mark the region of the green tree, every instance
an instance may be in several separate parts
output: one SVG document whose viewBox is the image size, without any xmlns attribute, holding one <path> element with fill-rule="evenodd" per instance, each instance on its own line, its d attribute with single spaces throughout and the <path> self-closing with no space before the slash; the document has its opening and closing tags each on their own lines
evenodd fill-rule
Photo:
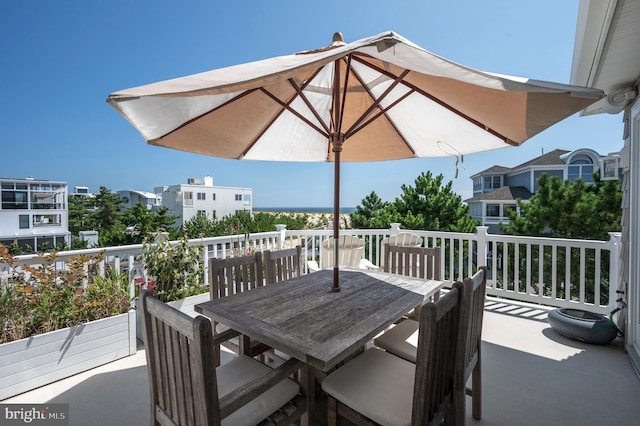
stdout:
<svg viewBox="0 0 640 426">
<path fill-rule="evenodd" d="M 88 198 L 76 196 L 68 196 L 68 222 L 70 234 L 77 236 L 79 231 L 92 230 L 93 224 L 91 216 L 91 209 L 93 206 L 93 198 Z"/>
<path fill-rule="evenodd" d="M 188 235 L 193 238 L 199 238 L 263 232 L 275 231 L 277 224 L 285 224 L 289 230 L 304 229 L 308 220 L 308 215 L 304 214 L 288 214 L 264 212 L 255 212 L 253 215 L 246 211 L 242 211 L 231 215 L 228 215 L 218 220 L 211 221 L 203 215 L 197 215 L 185 222 L 182 226 L 181 233 Z"/>
<path fill-rule="evenodd" d="M 210 220 L 204 215 L 198 215 L 194 216 L 187 221 L 183 223 L 182 228 L 182 232 L 184 235 L 188 235 L 192 238 L 204 238 L 211 237 L 215 236 L 215 222 Z"/>
<path fill-rule="evenodd" d="M 507 234 L 561 238 L 609 240 L 608 232 L 620 230 L 622 192 L 620 181 L 600 181 L 598 174 L 594 174 L 594 185 L 588 185 L 581 179 L 574 181 L 562 181 L 559 177 L 543 174 L 538 181 L 539 189 L 526 203 L 518 199 L 519 214 L 515 211 L 508 211 L 509 225 L 501 225 L 501 229 Z M 557 276 L 564 277 L 568 275 L 570 285 L 565 289 L 558 290 L 557 297 L 565 297 L 565 291 L 577 292 L 583 269 L 587 271 L 595 271 L 596 265 L 600 265 L 600 282 L 595 282 L 595 275 L 591 273 L 587 274 L 585 283 L 586 289 L 585 299 L 593 304 L 595 285 L 600 287 L 601 303 L 608 303 L 609 259 L 605 255 L 598 264 L 596 250 L 586 249 L 582 260 L 580 250 L 570 250 L 560 246 L 554 255 L 551 247 L 536 246 L 532 248 L 528 258 L 524 247 L 520 247 L 519 258 L 531 261 L 532 281 L 544 283 L 543 293 L 550 294 L 552 279 L 550 269 L 545 268 L 542 277 L 538 276 L 540 258 L 547 265 L 556 260 Z M 508 247 L 509 257 L 504 263 L 508 269 L 514 267 L 516 246 L 512 244 Z"/>
<path fill-rule="evenodd" d="M 608 240 L 608 232 L 620 230 L 622 192 L 620 181 L 601 181 L 598 176 L 594 174 L 594 185 L 588 185 L 581 179 L 574 181 L 562 181 L 559 177 L 543 174 L 538 181 L 539 190 L 526 202 L 518 200 L 519 214 L 514 210 L 507 212 L 509 219 L 509 225 L 501 225 L 501 229 L 507 234 L 564 238 Z"/>
<path fill-rule="evenodd" d="M 163 207 L 156 209 L 150 209 L 142 203 L 138 202 L 127 210 L 126 215 L 127 222 L 133 231 L 128 233 L 129 235 L 130 243 L 142 243 L 146 236 L 159 232 L 168 231 L 175 222 L 177 217 L 168 214 L 168 207 Z M 177 232 L 173 232 L 173 237 L 177 236 Z"/>
<path fill-rule="evenodd" d="M 99 192 L 94 199 L 94 204 L 96 208 L 92 215 L 93 224 L 96 230 L 110 230 L 124 222 L 124 213 L 121 211 L 123 202 L 115 193 L 103 186 L 101 186 Z"/>
<path fill-rule="evenodd" d="M 384 202 L 373 192 L 363 199 L 362 206 L 357 206 L 352 218 L 352 224 L 354 228 L 370 227 L 375 228 L 388 228 L 390 224 L 396 222 L 406 229 L 459 232 L 474 232 L 477 223 L 469 215 L 469 207 L 462 203 L 462 198 L 452 190 L 452 182 L 445 183 L 443 174 L 434 177 L 430 171 L 417 176 L 413 186 L 407 185 L 401 185 L 402 195 L 390 203 Z"/>
<path fill-rule="evenodd" d="M 351 215 L 351 223 L 354 228 L 373 229 L 381 229 L 388 228 L 393 221 L 390 215 L 390 203 L 382 201 L 378 195 L 373 191 L 362 200 L 362 205 L 358 205 L 355 210 Z"/>
</svg>

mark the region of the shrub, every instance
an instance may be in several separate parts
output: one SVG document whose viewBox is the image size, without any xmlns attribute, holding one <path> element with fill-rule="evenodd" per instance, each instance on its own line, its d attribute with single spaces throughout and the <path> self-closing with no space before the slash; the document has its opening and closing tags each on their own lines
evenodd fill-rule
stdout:
<svg viewBox="0 0 640 426">
<path fill-rule="evenodd" d="M 128 276 L 112 272 L 102 277 L 95 266 L 102 260 L 102 256 L 93 257 L 80 255 L 67 261 L 64 269 L 56 269 L 57 253 L 40 254 L 40 266 L 17 265 L 14 257 L 5 246 L 0 244 L 0 263 L 6 265 L 0 272 L 0 344 L 11 341 L 127 312 L 130 307 L 128 291 Z"/>
<path fill-rule="evenodd" d="M 165 237 L 154 243 L 147 239 L 143 242 L 142 259 L 148 274 L 152 277 L 155 284 L 155 296 L 164 302 L 176 300 L 189 296 L 209 291 L 208 286 L 204 286 L 203 246 L 189 246 L 188 236 L 184 235 L 174 246 Z"/>
</svg>

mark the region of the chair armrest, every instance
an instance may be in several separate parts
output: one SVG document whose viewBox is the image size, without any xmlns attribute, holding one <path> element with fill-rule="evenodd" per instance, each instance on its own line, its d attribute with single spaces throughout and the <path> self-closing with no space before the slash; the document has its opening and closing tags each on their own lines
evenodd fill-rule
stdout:
<svg viewBox="0 0 640 426">
<path fill-rule="evenodd" d="M 307 266 L 310 272 L 316 272 L 320 270 L 320 268 L 317 262 L 313 260 L 309 260 L 308 262 L 307 260 Z"/>
<path fill-rule="evenodd" d="M 243 385 L 226 395 L 220 398 L 220 405 L 221 417 L 225 418 L 229 415 L 283 380 L 302 368 L 306 367 L 305 363 L 292 357 L 277 368 L 272 370 L 267 374 L 257 379 Z"/>
<path fill-rule="evenodd" d="M 380 267 L 376 265 L 369 261 L 368 259 L 364 258 L 360 260 L 359 264 L 359 268 L 361 269 L 378 270 L 379 268 Z"/>
</svg>

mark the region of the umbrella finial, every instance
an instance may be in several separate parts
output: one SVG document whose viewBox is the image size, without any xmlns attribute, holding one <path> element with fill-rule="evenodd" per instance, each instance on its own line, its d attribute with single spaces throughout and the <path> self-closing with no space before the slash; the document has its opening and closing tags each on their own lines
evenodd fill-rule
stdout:
<svg viewBox="0 0 640 426">
<path fill-rule="evenodd" d="M 332 46 L 343 45 L 345 44 L 343 36 L 341 32 L 335 32 L 332 39 Z"/>
</svg>

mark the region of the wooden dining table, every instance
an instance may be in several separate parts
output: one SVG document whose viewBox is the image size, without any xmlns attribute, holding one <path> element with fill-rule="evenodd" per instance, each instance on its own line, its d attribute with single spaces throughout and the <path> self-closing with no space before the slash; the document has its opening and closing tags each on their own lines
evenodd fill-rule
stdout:
<svg viewBox="0 0 640 426">
<path fill-rule="evenodd" d="M 333 270 L 323 270 L 195 305 L 196 311 L 249 337 L 255 339 L 304 362 L 321 372 L 327 373 L 338 364 L 363 348 L 365 344 L 404 315 L 439 293 L 444 283 L 436 280 L 428 280 L 368 270 L 344 269 L 339 272 L 340 292 L 332 292 Z"/>
</svg>

